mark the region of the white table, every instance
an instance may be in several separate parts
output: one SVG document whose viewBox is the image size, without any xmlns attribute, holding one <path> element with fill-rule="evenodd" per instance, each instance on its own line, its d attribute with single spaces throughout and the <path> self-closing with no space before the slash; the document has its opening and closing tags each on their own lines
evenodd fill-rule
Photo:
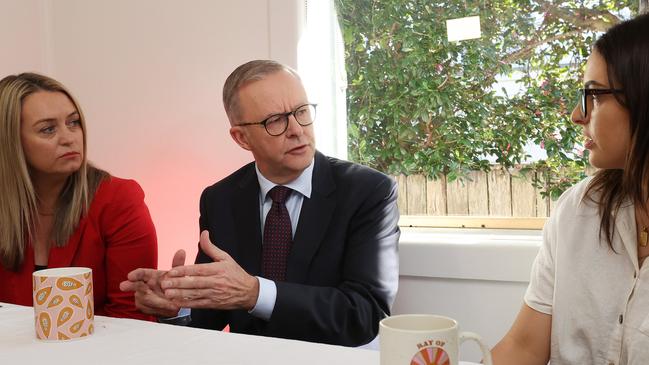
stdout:
<svg viewBox="0 0 649 365">
<path fill-rule="evenodd" d="M 83 339 L 64 342 L 48 342 L 37 340 L 34 334 L 33 308 L 0 303 L 0 364 L 39 364 L 56 363 L 92 365 L 105 364 L 177 364 L 244 365 L 263 364 L 267 365 L 316 364 L 356 364 L 379 365 L 379 352 L 375 351 L 299 341 L 213 331 L 134 320 L 95 316 L 95 334 Z"/>
</svg>

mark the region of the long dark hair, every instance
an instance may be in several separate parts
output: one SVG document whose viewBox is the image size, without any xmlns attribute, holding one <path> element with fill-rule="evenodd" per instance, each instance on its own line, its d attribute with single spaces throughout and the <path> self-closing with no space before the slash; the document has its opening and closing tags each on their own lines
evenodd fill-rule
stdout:
<svg viewBox="0 0 649 365">
<path fill-rule="evenodd" d="M 607 64 L 608 79 L 610 87 L 623 88 L 623 95 L 614 94 L 618 101 L 628 110 L 630 127 L 630 145 L 623 170 L 599 170 L 591 181 L 587 190 L 586 196 L 598 204 L 601 218 L 600 227 L 600 238 L 603 232 L 610 247 L 613 248 L 612 242 L 615 231 L 614 223 L 620 207 L 627 199 L 643 209 L 649 197 L 649 30 L 649 13 L 615 25 L 597 40 L 594 47 L 602 56 Z M 595 200 L 594 193 L 598 193 L 599 197 Z"/>
</svg>

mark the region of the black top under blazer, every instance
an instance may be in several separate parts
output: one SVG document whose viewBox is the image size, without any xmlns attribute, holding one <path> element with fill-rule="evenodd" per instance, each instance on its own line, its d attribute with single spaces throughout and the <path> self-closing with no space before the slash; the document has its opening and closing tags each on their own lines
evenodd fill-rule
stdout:
<svg viewBox="0 0 649 365">
<path fill-rule="evenodd" d="M 193 308 L 191 326 L 201 328 L 222 329 L 229 324 L 232 332 L 276 337 L 350 346 L 357 346 L 370 342 L 378 333 L 378 322 L 389 314 L 398 288 L 398 241 L 400 234 L 398 226 L 397 185 L 393 179 L 371 168 L 326 156 L 316 151 L 312 179 L 312 193 L 310 198 L 304 198 L 292 248 L 288 260 L 286 282 L 277 282 L 277 296 L 274 309 L 268 321 L 254 317 L 244 310 L 225 311 Z M 212 243 L 228 253 L 251 275 L 261 276 L 262 240 L 260 219 L 259 186 L 254 163 L 250 163 L 203 191 L 200 201 L 200 230 L 209 230 Z M 213 262 L 200 249 L 195 263 Z"/>
</svg>

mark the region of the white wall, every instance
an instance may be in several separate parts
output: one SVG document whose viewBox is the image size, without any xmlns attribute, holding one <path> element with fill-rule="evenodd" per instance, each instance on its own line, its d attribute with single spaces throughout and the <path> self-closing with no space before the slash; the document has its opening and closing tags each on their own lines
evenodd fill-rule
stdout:
<svg viewBox="0 0 649 365">
<path fill-rule="evenodd" d="M 43 71 L 47 70 L 47 46 L 46 41 L 47 13 L 46 4 L 39 0 L 0 0 L 0 43 L 2 47 L 2 56 L 0 56 L 0 77 L 29 70 L 38 70 Z"/>
<path fill-rule="evenodd" d="M 461 331 L 471 331 L 481 335 L 488 347 L 493 347 L 509 329 L 523 302 L 523 296 L 528 284 L 531 266 L 541 243 L 541 231 L 464 230 L 450 229 L 426 229 L 404 228 L 400 241 L 400 272 L 399 289 L 393 309 L 393 314 L 416 313 L 426 313 L 444 315 L 458 320 Z M 481 357 L 478 347 L 474 344 L 462 345 L 461 360 L 479 361 Z"/>
<path fill-rule="evenodd" d="M 227 120 L 221 103 L 221 89 L 226 77 L 238 65 L 251 59 L 270 58 L 297 67 L 297 44 L 301 27 L 300 0 L 240 0 L 236 1 L 190 0 L 0 0 L 0 41 L 5 50 L 0 58 L 0 76 L 25 71 L 43 72 L 64 83 L 79 100 L 88 121 L 89 160 L 117 176 L 136 179 L 142 186 L 158 233 L 160 267 L 168 267 L 175 249 L 185 248 L 193 262 L 198 240 L 198 202 L 201 191 L 252 159 L 251 155 L 237 146 L 229 137 Z"/>
</svg>

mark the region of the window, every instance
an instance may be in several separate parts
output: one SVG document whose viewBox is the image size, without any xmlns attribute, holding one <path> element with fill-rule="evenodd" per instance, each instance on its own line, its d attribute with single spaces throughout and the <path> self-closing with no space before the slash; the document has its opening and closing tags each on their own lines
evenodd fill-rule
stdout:
<svg viewBox="0 0 649 365">
<path fill-rule="evenodd" d="M 317 121 L 314 125 L 318 149 L 327 155 L 343 159 L 348 159 L 347 132 L 347 112 L 345 94 L 347 83 L 344 60 L 344 46 L 334 7 L 333 1 L 317 0 L 305 1 L 305 28 L 298 45 L 298 70 L 303 79 L 304 84 L 310 99 L 319 104 L 317 111 Z"/>
<path fill-rule="evenodd" d="M 588 165 L 580 143 L 581 130 L 569 122 L 569 113 L 575 103 L 583 65 L 598 34 L 613 24 L 629 17 L 638 10 L 638 1 L 529 1 L 507 2 L 495 1 L 335 0 L 345 51 L 348 158 L 398 177 L 400 184 L 400 209 L 404 215 L 438 216 L 437 221 L 448 221 L 448 215 L 518 217 L 524 226 L 539 227 L 552 208 L 553 202 L 565 189 L 586 176 Z M 448 42 L 446 20 L 479 15 L 482 37 L 458 42 Z M 450 225 L 490 226 L 489 220 L 464 218 Z M 308 24 L 324 12 L 306 18 Z"/>
</svg>

